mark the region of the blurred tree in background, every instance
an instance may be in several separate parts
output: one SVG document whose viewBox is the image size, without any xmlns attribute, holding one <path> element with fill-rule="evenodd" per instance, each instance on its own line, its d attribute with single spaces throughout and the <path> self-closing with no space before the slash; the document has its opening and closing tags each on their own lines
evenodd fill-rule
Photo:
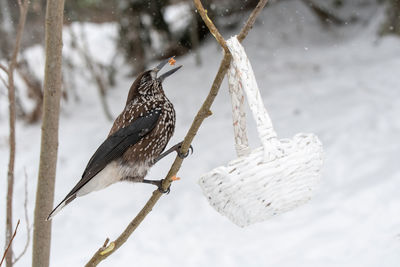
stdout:
<svg viewBox="0 0 400 267">
<path fill-rule="evenodd" d="M 400 35 L 400 0 L 388 0 L 386 19 L 385 23 L 383 25 L 381 33 L 384 34 L 393 34 Z"/>
<path fill-rule="evenodd" d="M 122 56 L 131 68 L 131 74 L 135 75 L 148 67 L 149 62 L 172 56 L 177 56 L 196 51 L 196 47 L 204 41 L 209 33 L 200 17 L 195 11 L 192 0 L 68 0 L 65 4 L 65 11 L 64 22 L 66 26 L 78 22 L 104 23 L 108 22 L 117 24 L 118 30 L 118 36 L 116 40 L 118 49 L 117 53 Z M 32 0 L 28 14 L 26 29 L 27 34 L 23 36 L 20 61 L 17 67 L 18 75 L 22 77 L 23 84 L 16 84 L 16 93 L 17 116 L 28 122 L 36 122 L 41 118 L 42 94 L 42 85 L 41 80 L 24 57 L 23 49 L 36 44 L 43 45 L 44 39 L 44 20 L 46 0 Z M 322 26 L 328 30 L 334 27 L 342 27 L 350 24 L 357 23 L 364 26 L 368 24 L 366 17 L 359 14 L 360 6 L 371 6 L 370 10 L 386 9 L 386 15 L 381 28 L 381 34 L 400 34 L 400 0 L 270 0 L 269 6 L 279 1 L 294 1 L 303 2 L 316 17 Z M 208 15 L 221 30 L 226 31 L 240 25 L 242 16 L 257 4 L 257 0 L 202 0 L 203 4 L 208 11 Z M 0 59 L 8 60 L 11 53 L 13 37 L 18 10 L 17 0 L 0 0 Z M 116 68 L 114 60 L 107 65 L 97 62 L 90 62 L 90 55 L 85 56 L 88 72 L 92 72 L 93 83 L 99 87 L 101 97 L 106 97 L 106 88 L 112 87 Z M 73 76 L 84 72 L 68 58 L 64 58 L 64 65 L 63 94 L 65 100 L 69 94 L 76 94 L 73 83 Z M 34 107 L 28 109 L 21 100 L 21 95 L 25 95 L 34 102 Z M 72 41 L 76 43 L 82 43 L 82 35 L 75 34 Z M 91 53 L 81 48 L 78 54 Z M 200 63 L 200 57 L 197 53 L 196 62 Z M 107 77 L 102 83 L 100 77 Z"/>
<path fill-rule="evenodd" d="M 191 0 L 123 0 L 119 1 L 113 0 L 109 1 L 91 0 L 76 0 L 66 2 L 66 17 L 68 21 L 83 20 L 95 22 L 115 21 L 119 26 L 119 34 L 118 45 L 121 51 L 125 56 L 127 63 L 131 65 L 134 74 L 143 71 L 151 60 L 186 54 L 204 40 L 208 32 L 201 18 L 196 14 Z M 208 0 L 202 2 L 208 11 L 209 17 L 227 27 L 238 24 L 228 17 L 253 8 L 259 2 L 255 0 L 228 0 L 222 1 Z M 85 10 L 90 10 L 87 15 Z M 240 21 L 237 15 L 236 21 Z"/>
<path fill-rule="evenodd" d="M 69 24 L 76 21 L 97 23 L 114 22 L 119 25 L 119 47 L 133 68 L 137 68 L 136 72 L 142 70 L 150 60 L 176 55 L 182 55 L 192 50 L 194 40 L 203 41 L 208 33 L 199 17 L 195 12 L 191 0 L 72 0 L 65 2 L 65 23 Z M 356 17 L 357 10 L 348 8 L 349 4 L 354 7 L 371 3 L 384 3 L 387 7 L 387 18 L 382 31 L 384 33 L 390 33 L 399 32 L 400 24 L 399 14 L 400 6 L 400 0 L 274 0 L 270 4 L 279 1 L 301 1 L 310 7 L 316 16 L 320 18 L 322 23 L 327 23 L 341 24 L 341 22 L 349 22 Z M 236 26 L 242 13 L 252 9 L 257 4 L 257 0 L 205 0 L 203 4 L 208 11 L 209 17 L 213 19 L 219 27 L 226 28 Z M 15 0 L 0 0 L 0 9 L 0 58 L 7 58 L 9 54 L 9 41 L 13 35 L 13 27 L 18 10 L 18 6 Z M 44 8 L 47 0 L 31 0 L 32 3 L 28 15 L 27 34 L 23 41 L 23 47 L 43 42 L 44 32 Z M 352 15 L 340 17 L 341 9 L 351 10 Z"/>
</svg>

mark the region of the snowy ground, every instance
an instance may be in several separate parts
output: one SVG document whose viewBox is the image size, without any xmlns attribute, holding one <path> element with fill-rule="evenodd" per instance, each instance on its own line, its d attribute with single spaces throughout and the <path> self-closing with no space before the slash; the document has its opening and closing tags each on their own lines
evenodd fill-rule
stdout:
<svg viewBox="0 0 400 267">
<path fill-rule="evenodd" d="M 379 24 L 381 13 L 372 13 L 369 24 L 324 30 L 302 4 L 283 1 L 264 11 L 244 45 L 252 62 L 264 100 L 280 137 L 289 137 L 298 132 L 315 132 L 324 144 L 325 158 L 321 188 L 309 204 L 268 221 L 241 229 L 211 209 L 196 182 L 201 174 L 235 157 L 231 124 L 230 105 L 225 82 L 212 108 L 214 115 L 206 120 L 194 141 L 195 153 L 185 161 L 179 174 L 182 180 L 173 184 L 172 192 L 162 198 L 151 213 L 124 246 L 104 262 L 100 266 L 277 266 L 281 267 L 304 266 L 391 267 L 400 266 L 400 170 L 398 166 L 400 125 L 398 118 L 400 111 L 400 81 L 396 75 L 400 67 L 400 39 L 389 37 L 378 39 L 375 33 Z M 53 220 L 51 266 L 82 266 L 108 237 L 114 239 L 136 214 L 146 201 L 154 188 L 147 185 L 121 183 L 74 201 Z M 95 88 L 82 80 L 77 80 L 81 101 L 69 103 L 62 113 L 60 125 L 60 140 L 55 201 L 59 202 L 78 180 L 90 156 L 107 134 L 111 125 L 103 116 Z M 185 67 L 165 82 L 165 90 L 177 110 L 177 130 L 170 144 L 178 142 L 184 137 L 193 117 L 207 93 L 217 69 L 222 54 L 211 39 L 201 50 L 203 65 L 196 68 L 193 55 L 177 59 Z M 29 210 L 32 219 L 39 156 L 40 126 L 19 123 L 17 130 L 17 157 L 14 219 L 23 218 L 24 168 L 29 175 Z M 111 24 L 91 28 L 89 41 L 97 57 L 107 56 L 113 47 L 110 37 L 115 36 L 115 29 Z M 129 71 L 124 67 L 120 71 L 118 87 L 111 91 L 108 100 L 115 116 L 121 111 L 132 79 L 124 75 Z M 0 165 L 5 178 L 8 158 L 7 139 L 7 116 L 0 117 Z M 163 178 L 173 159 L 172 155 L 154 167 L 149 175 L 151 179 Z M 14 243 L 18 253 L 25 241 L 24 222 Z M 29 252 L 16 266 L 30 266 Z M 40 62 L 41 54 L 32 50 L 32 58 Z M 249 137 L 257 141 L 253 126 Z M 5 189 L 5 179 L 0 179 L 0 187 Z M 4 197 L 0 198 L 0 206 L 5 207 Z M 255 141 L 251 143 L 255 148 L 259 143 Z M 2 207 L 0 219 L 5 213 Z M 1 234 L 0 242 L 5 243 Z"/>
</svg>

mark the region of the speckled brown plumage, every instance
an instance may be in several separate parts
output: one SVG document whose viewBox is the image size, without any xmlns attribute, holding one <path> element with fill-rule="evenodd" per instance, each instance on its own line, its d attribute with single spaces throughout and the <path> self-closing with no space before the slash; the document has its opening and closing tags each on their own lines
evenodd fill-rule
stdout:
<svg viewBox="0 0 400 267">
<path fill-rule="evenodd" d="M 178 70 L 181 66 L 175 68 L 157 77 L 159 71 L 169 60 L 165 60 L 154 69 L 146 71 L 139 75 L 130 88 L 125 106 L 122 112 L 115 121 L 106 139 L 98 148 L 89 161 L 79 181 L 61 202 L 50 214 L 48 219 L 52 218 L 57 212 L 76 198 L 106 187 L 116 182 L 126 180 L 134 182 L 144 182 L 156 185 L 160 188 L 160 181 L 144 180 L 150 167 L 161 158 L 172 151 L 179 151 L 179 144 L 164 153 L 160 156 L 173 134 L 175 127 L 175 109 L 164 93 L 162 86 L 163 80 Z"/>
<path fill-rule="evenodd" d="M 166 96 L 162 87 L 161 81 L 152 78 L 150 70 L 140 75 L 132 86 L 128 95 L 126 105 L 122 113 L 116 119 L 113 126 L 110 131 L 109 136 L 121 128 L 125 127 L 137 118 L 142 116 L 151 110 L 160 110 L 161 114 L 154 129 L 147 135 L 137 143 L 133 145 L 125 152 L 120 160 L 122 165 L 131 167 L 131 171 L 128 171 L 124 179 L 137 182 L 142 180 L 147 173 L 147 170 L 152 166 L 154 161 L 161 153 L 165 148 L 168 142 L 174 133 L 175 125 L 175 111 L 173 105 Z M 135 168 L 135 166 L 141 166 L 141 168 Z"/>
</svg>

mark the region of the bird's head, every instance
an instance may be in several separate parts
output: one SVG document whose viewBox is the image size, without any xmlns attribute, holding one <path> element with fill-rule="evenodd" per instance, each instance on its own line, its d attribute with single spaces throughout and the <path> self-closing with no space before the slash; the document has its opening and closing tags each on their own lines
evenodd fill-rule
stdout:
<svg viewBox="0 0 400 267">
<path fill-rule="evenodd" d="M 172 59 L 168 58 L 160 63 L 155 68 L 145 71 L 138 75 L 138 76 L 132 85 L 130 89 L 127 100 L 127 104 L 136 97 L 140 95 L 153 95 L 158 93 L 162 93 L 162 83 L 166 78 L 174 73 L 182 67 L 181 65 L 170 70 L 158 76 L 159 71 Z"/>
</svg>

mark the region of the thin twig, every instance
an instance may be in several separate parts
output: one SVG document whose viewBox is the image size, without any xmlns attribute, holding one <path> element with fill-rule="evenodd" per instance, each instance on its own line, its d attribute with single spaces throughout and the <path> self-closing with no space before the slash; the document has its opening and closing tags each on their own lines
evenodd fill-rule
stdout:
<svg viewBox="0 0 400 267">
<path fill-rule="evenodd" d="M 25 171 L 25 190 L 24 195 L 25 193 L 24 208 L 24 212 L 25 222 L 26 226 L 27 238 L 23 251 L 14 259 L 13 264 L 15 264 L 26 252 L 28 248 L 30 243 L 31 233 L 31 226 L 29 221 L 28 210 L 28 176 L 25 168 L 24 173 Z"/>
<path fill-rule="evenodd" d="M 0 69 L 3 70 L 8 76 L 9 71 L 7 67 L 2 64 L 0 64 Z"/>
<path fill-rule="evenodd" d="M 11 238 L 8 243 L 8 245 L 6 249 L 0 262 L 0 267 L 1 267 L 2 264 L 4 260 L 5 259 L 9 249 L 10 249 L 11 245 L 11 242 L 12 244 L 14 238 L 15 238 L 19 224 L 20 224 L 20 220 L 18 220 L 18 221 L 13 234 Z"/>
<path fill-rule="evenodd" d="M 104 76 L 99 69 L 99 64 L 95 62 L 91 55 L 83 25 L 82 24 L 80 28 L 81 30 L 81 36 L 82 44 L 81 48 L 78 44 L 77 45 L 78 50 L 80 47 L 84 57 L 88 67 L 97 85 L 103 110 L 107 119 L 110 121 L 112 121 L 114 117 L 112 115 L 106 100 L 106 92 L 107 92 L 105 84 L 103 77 Z"/>
<path fill-rule="evenodd" d="M 224 56 L 220 64 L 219 68 L 208 95 L 202 105 L 194 119 L 190 128 L 186 136 L 185 137 L 181 147 L 181 153 L 187 153 L 193 140 L 197 133 L 203 121 L 212 114 L 210 108 L 218 92 L 225 75 L 229 67 L 231 56 L 229 51 L 224 53 Z M 126 242 L 129 237 L 136 229 L 153 208 L 162 195 L 162 194 L 159 190 L 155 190 L 150 198 L 142 209 L 130 223 L 117 239 L 113 243 L 114 247 L 105 253 L 101 253 L 105 250 L 103 246 L 96 251 L 96 252 L 85 266 L 90 267 L 96 266 L 113 253 Z M 177 174 L 182 164 L 183 159 L 177 156 L 163 182 L 162 186 L 165 191 L 172 183 L 171 177 Z M 255 20 L 255 16 L 259 14 L 261 8 L 265 6 L 265 4 L 269 0 L 260 0 L 265 3 L 263 5 L 257 5 L 258 9 L 252 12 L 253 13 L 249 16 L 254 18 L 248 20 L 242 29 L 239 35 L 242 36 L 242 41 L 246 36 Z M 218 36 L 216 28 L 211 27 L 209 31 L 214 31 L 212 35 Z M 222 38 L 223 42 L 221 40 L 217 41 L 225 44 L 225 40 L 219 35 Z"/>
<path fill-rule="evenodd" d="M 326 26 L 330 24 L 343 25 L 346 21 L 337 16 L 329 10 L 324 9 L 323 7 L 315 3 L 311 0 L 302 0 L 304 4 L 308 6 L 315 14 L 323 25 Z"/>
<path fill-rule="evenodd" d="M 103 248 L 105 249 L 107 246 L 109 241 L 109 237 L 108 239 L 107 237 L 102 247 Z"/>
<path fill-rule="evenodd" d="M 21 40 L 25 24 L 27 11 L 28 11 L 29 0 L 24 0 L 22 4 L 20 0 L 18 2 L 20 12 L 20 16 L 19 21 L 17 28 L 17 32 L 15 45 L 12 56 L 10 61 L 9 72 L 11 72 L 16 67 L 17 63 L 17 58 L 20 48 Z"/>
<path fill-rule="evenodd" d="M 191 19 L 190 34 L 190 38 L 192 50 L 194 52 L 196 65 L 199 66 L 201 65 L 201 58 L 199 50 L 199 43 L 198 26 L 199 28 L 197 17 L 195 10 L 191 10 L 194 8 L 194 4 L 191 0 L 187 0 L 190 6 L 191 12 Z"/>
<path fill-rule="evenodd" d="M 200 0 L 194 0 L 194 3 L 200 15 L 208 28 L 212 34 L 225 51 L 225 52 L 229 53 L 229 51 L 226 45 L 226 43 L 224 39 L 214 24 L 208 16 L 207 14 L 207 10 L 205 10 Z"/>
<path fill-rule="evenodd" d="M 240 43 L 241 42 L 245 39 L 248 33 L 252 28 L 258 15 L 265 6 L 267 4 L 268 0 L 260 0 L 259 2 L 250 15 L 246 23 L 237 37 Z"/>
<path fill-rule="evenodd" d="M 21 78 L 24 82 L 28 91 L 28 97 L 34 100 L 35 104 L 34 108 L 30 112 L 26 115 L 20 102 L 19 97 L 16 97 L 17 105 L 19 112 L 23 114 L 24 118 L 29 123 L 33 123 L 41 119 L 42 112 L 43 100 L 42 85 L 41 81 L 34 75 L 26 59 L 24 58 L 20 58 L 18 64 L 17 71 Z M 18 90 L 15 91 L 18 92 Z"/>
<path fill-rule="evenodd" d="M 112 115 L 106 100 L 106 88 L 102 73 L 96 68 L 99 64 L 95 62 L 90 53 L 83 25 L 80 25 L 81 33 L 80 40 L 81 38 L 82 44 L 81 46 L 77 41 L 75 47 L 75 48 L 80 55 L 85 61 L 87 67 L 93 79 L 96 83 L 100 98 L 101 103 L 105 116 L 107 120 L 112 121 L 114 116 Z M 70 34 L 74 40 L 78 40 L 78 39 L 73 30 L 70 26 Z"/>
<path fill-rule="evenodd" d="M 9 111 L 9 144 L 10 148 L 9 153 L 9 161 L 7 175 L 7 185 L 6 208 L 6 239 L 5 237 L 6 245 L 8 241 L 10 253 L 6 257 L 6 266 L 11 267 L 12 265 L 12 260 L 13 250 L 10 240 L 13 227 L 12 228 L 13 201 L 14 179 L 15 158 L 16 150 L 15 151 L 16 143 L 15 123 L 16 117 L 16 113 L 15 111 L 16 107 L 15 94 L 14 75 L 14 71 L 17 65 L 17 58 L 19 51 L 27 14 L 29 2 L 29 0 L 25 0 L 22 2 L 19 0 L 18 2 L 20 14 L 19 15 L 19 20 L 17 28 L 16 39 L 14 49 L 8 67 L 8 89 Z"/>
<path fill-rule="evenodd" d="M 1 80 L 3 84 L 6 88 L 8 90 L 9 87 L 7 81 L 1 76 L 0 75 L 0 80 Z"/>
</svg>

